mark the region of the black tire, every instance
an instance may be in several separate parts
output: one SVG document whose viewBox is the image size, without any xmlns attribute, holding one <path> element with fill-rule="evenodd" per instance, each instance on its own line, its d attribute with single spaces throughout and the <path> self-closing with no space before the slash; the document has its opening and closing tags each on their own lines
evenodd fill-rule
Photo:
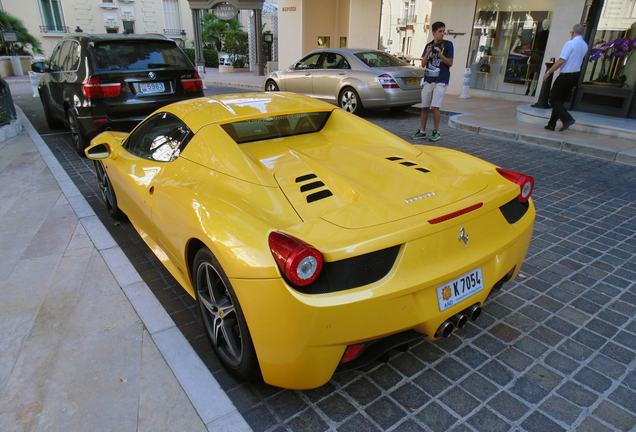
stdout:
<svg viewBox="0 0 636 432">
<path fill-rule="evenodd" d="M 53 130 L 60 129 L 64 127 L 64 123 L 61 121 L 54 118 L 51 112 L 50 105 L 51 105 L 50 98 L 45 93 L 40 95 L 41 102 L 42 104 L 46 122 L 48 127 Z"/>
<path fill-rule="evenodd" d="M 258 362 L 247 324 L 241 308 L 230 282 L 217 260 L 208 248 L 202 248 L 196 253 L 192 271 L 195 292 L 205 330 L 212 346 L 222 364 L 232 375 L 241 380 L 249 380 L 258 376 L 260 372 Z"/>
<path fill-rule="evenodd" d="M 86 157 L 84 151 L 88 146 L 89 142 L 85 137 L 82 132 L 76 115 L 72 109 L 67 110 L 67 118 L 69 129 L 75 150 L 80 157 Z"/>
<path fill-rule="evenodd" d="M 364 110 L 361 99 L 358 94 L 354 89 L 350 87 L 345 87 L 341 92 L 339 98 L 339 107 L 353 114 L 360 115 L 362 114 Z"/>
<path fill-rule="evenodd" d="M 108 175 L 102 162 L 100 161 L 94 161 L 94 166 L 98 181 L 99 186 L 108 211 L 111 217 L 120 220 L 125 218 L 125 214 L 118 208 L 116 196 Z"/>
<path fill-rule="evenodd" d="M 268 92 L 274 92 L 279 91 L 279 88 L 275 81 L 271 80 L 268 80 L 265 87 L 265 91 Z"/>
</svg>

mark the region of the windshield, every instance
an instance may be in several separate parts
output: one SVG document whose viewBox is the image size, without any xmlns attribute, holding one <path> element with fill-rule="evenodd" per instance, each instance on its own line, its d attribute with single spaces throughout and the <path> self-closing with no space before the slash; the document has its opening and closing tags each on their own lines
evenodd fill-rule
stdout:
<svg viewBox="0 0 636 432">
<path fill-rule="evenodd" d="M 314 112 L 310 113 L 298 113 L 264 117 L 220 125 L 238 144 L 302 134 L 317 132 L 323 128 L 331 113 L 332 112 Z"/>
<path fill-rule="evenodd" d="M 90 50 L 92 55 L 95 70 L 137 70 L 165 68 L 184 68 L 191 69 L 192 67 L 184 53 L 174 43 L 158 41 L 138 40 L 132 40 L 130 41 L 107 41 L 98 43 Z"/>
<path fill-rule="evenodd" d="M 409 66 L 409 64 L 404 62 L 393 56 L 386 53 L 378 52 L 361 52 L 354 55 L 359 59 L 366 65 L 370 67 L 384 67 L 405 66 Z"/>
</svg>

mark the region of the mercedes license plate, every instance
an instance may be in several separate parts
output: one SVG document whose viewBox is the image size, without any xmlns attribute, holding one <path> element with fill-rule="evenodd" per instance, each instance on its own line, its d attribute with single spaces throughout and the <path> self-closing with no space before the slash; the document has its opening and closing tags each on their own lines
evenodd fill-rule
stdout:
<svg viewBox="0 0 636 432">
<path fill-rule="evenodd" d="M 151 83 L 143 84 L 145 83 L 140 84 L 140 88 L 142 93 L 156 93 L 165 92 L 165 86 L 163 82 L 158 82 L 156 83 Z"/>
<path fill-rule="evenodd" d="M 421 78 L 407 78 L 406 77 L 405 82 L 407 85 L 412 84 L 420 84 L 421 80 Z"/>
<path fill-rule="evenodd" d="M 442 285 L 437 288 L 437 293 L 440 312 L 445 310 L 450 307 L 457 304 L 462 301 L 480 291 L 484 288 L 482 273 L 482 271 L 480 267 L 461 276 L 460 277 Z"/>
</svg>

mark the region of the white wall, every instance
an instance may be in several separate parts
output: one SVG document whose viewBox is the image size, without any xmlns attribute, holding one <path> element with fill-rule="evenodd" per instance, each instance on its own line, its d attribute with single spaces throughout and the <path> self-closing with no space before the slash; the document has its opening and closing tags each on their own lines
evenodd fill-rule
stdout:
<svg viewBox="0 0 636 432">
<path fill-rule="evenodd" d="M 365 48 L 378 49 L 380 19 L 382 0 L 350 0 L 349 38 L 348 43 L 349 47 L 354 48 Z"/>
<path fill-rule="evenodd" d="M 283 69 L 296 62 L 302 57 L 302 20 L 303 0 L 278 0 L 279 34 L 279 68 Z M 295 10 L 286 10 L 286 8 L 295 8 Z"/>
</svg>

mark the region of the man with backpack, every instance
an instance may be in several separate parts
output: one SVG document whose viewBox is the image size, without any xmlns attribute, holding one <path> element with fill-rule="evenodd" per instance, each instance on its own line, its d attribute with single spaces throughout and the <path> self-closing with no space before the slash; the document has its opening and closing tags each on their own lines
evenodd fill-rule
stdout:
<svg viewBox="0 0 636 432">
<path fill-rule="evenodd" d="M 439 128 L 441 116 L 440 109 L 443 98 L 450 79 L 450 68 L 453 64 L 454 50 L 452 42 L 443 39 L 445 32 L 445 23 L 437 21 L 432 25 L 433 41 L 429 42 L 425 47 L 422 59 L 422 65 L 425 69 L 425 74 L 424 83 L 422 91 L 422 102 L 421 123 L 420 128 L 417 133 L 411 136 L 411 139 L 426 139 L 426 125 L 428 118 L 429 108 L 433 111 L 434 128 L 429 141 L 437 141 L 440 137 Z"/>
</svg>

